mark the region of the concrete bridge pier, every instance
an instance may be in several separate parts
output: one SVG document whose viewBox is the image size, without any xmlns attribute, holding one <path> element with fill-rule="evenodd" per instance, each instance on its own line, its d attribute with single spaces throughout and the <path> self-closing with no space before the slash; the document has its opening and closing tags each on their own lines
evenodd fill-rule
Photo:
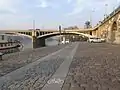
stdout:
<svg viewBox="0 0 120 90">
<path fill-rule="evenodd" d="M 115 34 L 115 39 L 114 43 L 119 44 L 120 44 L 120 32 L 118 30 Z"/>
<path fill-rule="evenodd" d="M 32 38 L 32 42 L 33 48 L 36 48 L 37 46 L 37 39 L 34 35 Z"/>
<path fill-rule="evenodd" d="M 107 41 L 109 43 L 113 43 L 114 39 L 115 39 L 110 28 L 109 28 L 108 32 Z"/>
<path fill-rule="evenodd" d="M 116 32 L 109 31 L 111 32 L 108 32 L 107 42 L 110 43 L 120 44 L 120 31 L 114 31 Z"/>
<path fill-rule="evenodd" d="M 39 38 L 38 40 L 37 38 L 36 47 L 36 48 L 45 47 L 46 46 L 45 41 L 45 39 L 43 38 Z"/>
<path fill-rule="evenodd" d="M 117 28 L 115 35 L 115 42 L 116 44 L 120 44 L 120 15 L 117 21 L 117 23 L 116 30 Z"/>
<path fill-rule="evenodd" d="M 43 38 L 39 38 L 39 39 L 35 37 L 33 37 L 33 48 L 38 48 L 46 46 L 45 43 L 45 39 Z"/>
</svg>

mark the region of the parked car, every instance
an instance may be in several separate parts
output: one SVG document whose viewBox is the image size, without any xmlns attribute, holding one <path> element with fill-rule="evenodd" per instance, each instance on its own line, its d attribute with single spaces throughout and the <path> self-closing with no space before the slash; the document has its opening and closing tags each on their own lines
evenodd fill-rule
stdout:
<svg viewBox="0 0 120 90">
<path fill-rule="evenodd" d="M 60 43 L 65 44 L 65 42 L 63 41 Z"/>
<path fill-rule="evenodd" d="M 67 43 L 69 43 L 68 39 L 66 42 Z"/>
<path fill-rule="evenodd" d="M 89 39 L 88 37 L 88 42 L 93 43 L 100 43 L 104 41 L 103 39 L 96 37 L 90 37 Z"/>
<path fill-rule="evenodd" d="M 106 42 L 106 40 L 105 39 L 101 39 L 102 42 Z"/>
<path fill-rule="evenodd" d="M 60 42 L 63 44 L 65 44 L 66 42 L 66 44 L 70 42 L 67 40 L 65 41 Z"/>
</svg>

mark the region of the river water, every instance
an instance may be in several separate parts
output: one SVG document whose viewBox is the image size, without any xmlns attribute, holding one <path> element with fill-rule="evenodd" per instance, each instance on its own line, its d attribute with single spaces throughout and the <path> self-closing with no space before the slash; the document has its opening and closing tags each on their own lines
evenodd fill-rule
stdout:
<svg viewBox="0 0 120 90">
<path fill-rule="evenodd" d="M 17 40 L 21 41 L 24 47 L 23 50 L 32 49 L 32 41 L 29 37 L 23 36 L 13 36 L 12 38 L 13 40 Z M 45 40 L 46 46 L 53 46 L 58 45 L 58 41 L 57 40 L 56 41 L 57 37 L 54 37 L 52 38 L 50 40 L 48 39 Z"/>
</svg>

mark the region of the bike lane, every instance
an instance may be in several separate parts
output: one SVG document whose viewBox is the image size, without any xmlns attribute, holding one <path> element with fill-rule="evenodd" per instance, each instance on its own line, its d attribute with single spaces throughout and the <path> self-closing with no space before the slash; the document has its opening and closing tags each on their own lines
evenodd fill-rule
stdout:
<svg viewBox="0 0 120 90">
<path fill-rule="evenodd" d="M 69 68 L 70 65 L 72 61 L 73 57 L 74 56 L 79 45 L 79 43 L 76 43 L 76 44 L 70 54 L 67 56 L 66 57 L 64 61 L 61 65 L 57 70 L 53 76 L 51 76 L 53 77 L 49 79 L 47 83 L 42 89 L 43 90 L 61 90 L 62 87 L 64 82 L 65 78 L 67 75 Z"/>
</svg>

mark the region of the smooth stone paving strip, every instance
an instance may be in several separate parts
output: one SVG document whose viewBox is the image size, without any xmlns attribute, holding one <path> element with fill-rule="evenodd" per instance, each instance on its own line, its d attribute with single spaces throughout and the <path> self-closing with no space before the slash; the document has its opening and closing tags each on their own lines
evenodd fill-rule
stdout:
<svg viewBox="0 0 120 90">
<path fill-rule="evenodd" d="M 65 60 L 66 56 L 69 56 L 71 52 L 74 48 L 76 43 L 74 44 L 68 45 L 68 46 L 58 51 L 48 55 L 48 56 L 42 58 L 32 63 L 25 66 L 10 73 L 4 76 L 0 77 L 0 90 L 41 90 L 41 89 L 49 79 L 55 72 L 63 62 Z"/>
<path fill-rule="evenodd" d="M 67 57 L 63 59 L 65 59 L 63 63 L 62 64 L 55 73 L 52 77 L 51 79 L 50 77 L 50 79 L 47 83 L 43 88 L 42 90 L 61 90 L 62 86 L 64 82 L 65 78 L 67 75 L 69 68 L 70 65 L 72 61 L 74 55 L 76 51 L 79 44 L 77 42 L 76 44 L 73 49 L 73 51 L 72 49 L 68 56 L 65 56 Z"/>
</svg>

